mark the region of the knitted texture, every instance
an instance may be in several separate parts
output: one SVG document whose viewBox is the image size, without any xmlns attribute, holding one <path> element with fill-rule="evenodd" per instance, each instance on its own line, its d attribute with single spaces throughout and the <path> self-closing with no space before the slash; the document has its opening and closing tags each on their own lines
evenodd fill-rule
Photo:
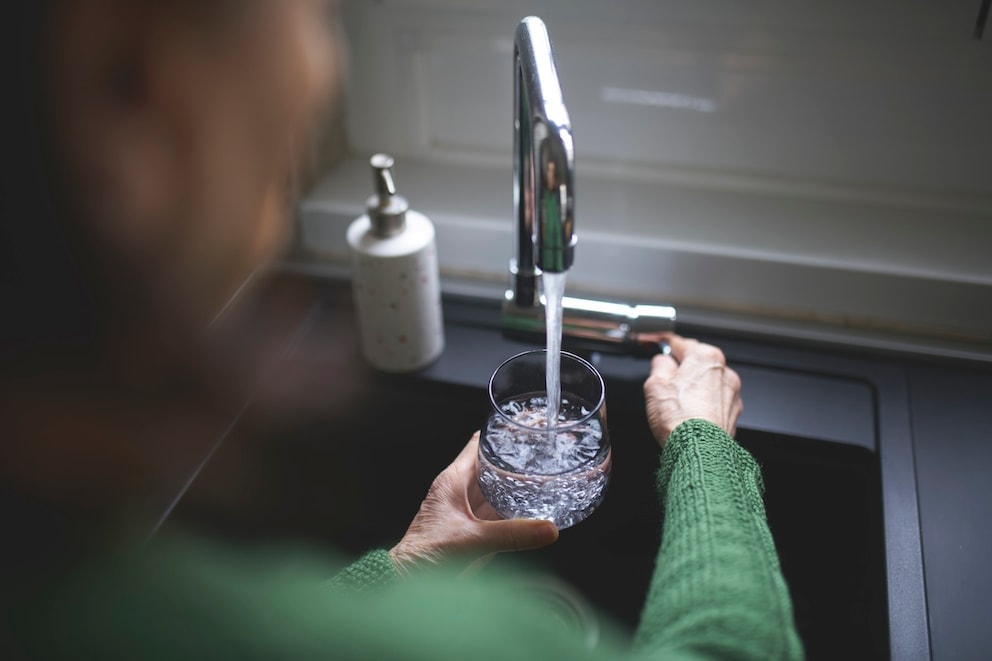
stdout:
<svg viewBox="0 0 992 661">
<path fill-rule="evenodd" d="M 268 659 L 393 659 L 433 661 L 526 659 L 629 660 L 631 651 L 603 620 L 598 647 L 590 648 L 543 601 L 521 592 L 519 576 L 496 572 L 463 579 L 428 571 L 399 580 L 387 550 L 372 551 L 328 580 L 333 565 L 319 558 L 283 559 L 178 537 L 139 549 L 112 551 L 85 563 L 68 576 L 52 575 L 51 584 L 4 616 L 22 653 L 13 658 Z M 657 564 L 633 650 L 638 659 L 801 659 L 803 654 L 763 508 L 759 470 L 753 458 L 718 427 L 696 419 L 678 426 L 665 446 L 657 482 L 666 520 Z"/>
<path fill-rule="evenodd" d="M 393 581 L 397 578 L 397 572 L 388 551 L 383 549 L 378 549 L 369 552 L 357 561 L 346 567 L 333 577 L 329 582 L 331 587 L 355 591 L 365 591 Z"/>
<path fill-rule="evenodd" d="M 804 652 L 793 622 L 791 603 L 766 519 L 762 498 L 763 486 L 758 465 L 752 456 L 716 425 L 702 420 L 690 420 L 678 426 L 665 445 L 657 478 L 664 519 L 663 537 L 655 571 L 635 640 L 635 649 L 642 653 L 673 652 L 672 656 L 697 655 L 707 658 L 765 659 L 801 659 Z"/>
</svg>

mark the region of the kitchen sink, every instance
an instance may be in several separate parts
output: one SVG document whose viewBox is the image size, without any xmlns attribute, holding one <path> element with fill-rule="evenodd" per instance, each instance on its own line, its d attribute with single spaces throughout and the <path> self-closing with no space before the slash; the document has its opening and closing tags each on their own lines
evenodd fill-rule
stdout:
<svg viewBox="0 0 992 661">
<path fill-rule="evenodd" d="M 394 543 L 404 532 L 435 474 L 446 466 L 489 412 L 483 388 L 441 383 L 418 378 L 374 376 L 362 386 L 368 391 L 332 417 L 268 426 L 262 434 L 238 430 L 218 450 L 172 515 L 172 521 L 240 540 L 290 540 L 334 547 L 355 555 Z M 798 626 L 811 658 L 886 657 L 887 649 L 885 565 L 878 460 L 865 448 L 742 429 L 737 438 L 762 463 L 769 521 L 793 599 Z M 557 544 L 535 552 L 499 556 L 495 562 L 543 569 L 571 585 L 588 603 L 629 630 L 635 625 L 648 583 L 660 537 L 660 512 L 653 484 L 659 453 L 647 427 L 639 383 L 607 380 L 608 424 L 614 449 L 613 477 L 604 504 L 587 520 L 563 532 Z"/>
<path fill-rule="evenodd" d="M 319 300 L 286 356 L 282 372 L 318 374 L 318 385 L 304 389 L 320 395 L 300 413 L 274 414 L 270 405 L 251 404 L 176 504 L 166 522 L 240 541 L 290 541 L 339 550 L 352 556 L 393 544 L 405 532 L 434 476 L 452 460 L 489 413 L 485 385 L 492 370 L 506 357 L 530 347 L 504 338 L 494 327 L 499 308 L 445 302 L 447 347 L 439 362 L 414 375 L 375 374 L 362 363 L 347 296 L 335 289 L 328 298 Z M 912 455 L 899 381 L 883 369 L 815 353 L 693 334 L 720 344 L 744 381 L 745 412 L 736 438 L 762 464 L 768 519 L 793 601 L 798 628 L 809 658 L 920 658 L 927 655 L 927 635 Z M 646 422 L 641 386 L 649 366 L 644 359 L 585 354 L 604 374 L 607 388 L 607 416 L 614 454 L 612 479 L 603 505 L 588 519 L 564 531 L 556 544 L 542 550 L 497 556 L 489 566 L 511 565 L 555 576 L 622 630 L 633 631 L 645 596 L 661 534 L 660 509 L 654 486 L 659 454 Z"/>
</svg>

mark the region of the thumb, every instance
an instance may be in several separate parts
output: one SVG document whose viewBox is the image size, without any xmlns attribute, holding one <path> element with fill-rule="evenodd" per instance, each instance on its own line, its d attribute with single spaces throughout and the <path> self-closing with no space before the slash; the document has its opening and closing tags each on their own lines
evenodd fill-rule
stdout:
<svg viewBox="0 0 992 661">
<path fill-rule="evenodd" d="M 489 547 L 503 551 L 515 551 L 533 549 L 543 547 L 555 542 L 558 538 L 559 532 L 557 528 L 551 521 L 525 518 L 483 522 L 486 528 L 484 536 L 489 540 Z"/>
</svg>

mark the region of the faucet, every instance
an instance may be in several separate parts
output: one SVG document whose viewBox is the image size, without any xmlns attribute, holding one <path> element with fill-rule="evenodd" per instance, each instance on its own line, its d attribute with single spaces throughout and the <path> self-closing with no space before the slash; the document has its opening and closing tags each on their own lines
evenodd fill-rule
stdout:
<svg viewBox="0 0 992 661">
<path fill-rule="evenodd" d="M 565 272 L 572 266 L 576 237 L 574 233 L 574 153 L 570 120 L 564 102 L 547 31 L 541 18 L 528 17 L 521 22 L 516 31 L 514 54 L 514 198 L 516 259 L 510 262 L 517 303 L 522 306 L 535 306 L 538 267 L 542 272 Z"/>
<path fill-rule="evenodd" d="M 506 335 L 527 340 L 543 339 L 545 331 L 545 309 L 536 289 L 540 272 L 563 273 L 572 267 L 577 239 L 574 229 L 574 150 L 570 120 L 564 102 L 548 32 L 542 19 L 531 16 L 522 20 L 516 29 L 514 44 L 514 154 L 513 159 L 514 239 L 515 255 L 510 262 L 510 287 L 505 294 L 503 306 L 503 328 Z M 609 301 L 563 297 L 563 344 L 572 347 L 623 353 L 653 353 L 673 329 L 677 312 L 671 306 L 651 305 L 631 305 Z"/>
</svg>

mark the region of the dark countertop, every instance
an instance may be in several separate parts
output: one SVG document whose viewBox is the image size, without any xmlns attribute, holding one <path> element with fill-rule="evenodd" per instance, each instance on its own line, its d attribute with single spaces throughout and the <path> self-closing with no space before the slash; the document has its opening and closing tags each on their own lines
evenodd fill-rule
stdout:
<svg viewBox="0 0 992 661">
<path fill-rule="evenodd" d="M 943 364 L 922 359 L 866 354 L 862 351 L 821 351 L 813 348 L 799 350 L 796 364 L 804 364 L 807 356 L 817 363 L 824 360 L 840 365 L 861 363 L 861 373 L 887 374 L 885 380 L 872 383 L 880 400 L 887 398 L 904 399 L 909 416 L 907 432 L 912 444 L 921 551 L 924 574 L 930 653 L 933 659 L 992 658 L 992 634 L 987 613 L 992 612 L 992 565 L 987 561 L 992 542 L 992 430 L 989 411 L 992 404 L 992 372 L 987 365 Z M 757 353 L 776 353 L 776 347 L 757 342 L 751 346 Z M 892 499 L 893 484 L 883 484 L 883 491 Z M 893 658 L 920 658 L 915 652 L 902 656 L 893 653 Z M 897 650 L 899 641 L 893 639 L 893 650 Z M 907 499 L 913 495 L 906 493 L 899 496 Z"/>
<path fill-rule="evenodd" d="M 744 381 L 745 412 L 740 423 L 743 444 L 753 437 L 808 439 L 808 447 L 851 448 L 850 452 L 876 453 L 881 482 L 886 574 L 888 583 L 887 615 L 892 658 L 983 658 L 992 657 L 992 628 L 985 623 L 992 608 L 992 570 L 985 559 L 992 540 L 992 437 L 987 412 L 992 394 L 992 369 L 961 364 L 948 366 L 920 359 L 784 344 L 681 326 L 679 331 L 720 345 Z M 275 487 L 285 503 L 262 503 L 224 490 L 224 485 L 266 482 L 265 471 L 275 472 L 280 458 L 269 457 L 249 466 L 252 451 L 237 431 L 265 425 L 268 435 L 277 435 L 293 425 L 272 422 L 271 405 L 251 407 L 232 424 L 233 433 L 213 444 L 186 480 L 192 484 L 171 517 L 180 519 L 206 501 L 224 501 L 223 516 L 213 517 L 220 529 L 253 528 L 256 535 L 300 533 L 309 524 L 302 512 L 297 519 L 285 513 L 296 509 L 290 498 L 356 500 L 357 484 L 322 484 L 313 468 L 318 492 L 297 493 L 301 485 L 282 482 Z M 292 381 L 301 364 L 320 367 L 303 371 L 319 381 L 304 388 L 313 395 L 293 404 L 311 412 L 316 408 L 344 410 L 353 404 L 354 388 L 391 387 L 359 364 L 347 287 L 338 281 L 307 282 L 315 298 L 309 310 L 287 334 L 286 368 L 267 383 L 266 392 L 278 399 L 279 383 Z M 432 387 L 460 397 L 458 388 L 482 388 L 496 363 L 523 347 L 499 334 L 497 303 L 445 298 L 447 348 L 439 361 L 411 378 L 427 384 L 423 397 L 435 396 Z M 598 368 L 634 401 L 647 370 L 647 360 L 596 354 Z M 434 448 L 429 459 L 439 472 L 465 440 Z M 409 489 L 409 498 L 423 490 L 433 474 L 403 482 L 405 476 L 397 474 L 396 490 Z M 399 522 L 413 515 L 407 506 L 379 535 L 400 535 Z M 483 411 L 474 409 L 451 414 L 468 430 Z M 310 440 L 298 444 L 296 460 L 316 454 Z M 360 493 L 385 509 L 392 505 L 370 490 Z M 323 539 L 329 541 L 347 528 L 328 526 Z M 369 540 L 368 529 L 353 541 L 358 547 Z M 188 485 L 177 482 L 177 493 Z"/>
<path fill-rule="evenodd" d="M 906 369 L 915 455 L 931 643 L 934 659 L 992 658 L 992 629 L 989 615 L 992 611 L 992 564 L 988 561 L 992 545 L 992 375 L 988 371 L 909 364 Z"/>
</svg>

